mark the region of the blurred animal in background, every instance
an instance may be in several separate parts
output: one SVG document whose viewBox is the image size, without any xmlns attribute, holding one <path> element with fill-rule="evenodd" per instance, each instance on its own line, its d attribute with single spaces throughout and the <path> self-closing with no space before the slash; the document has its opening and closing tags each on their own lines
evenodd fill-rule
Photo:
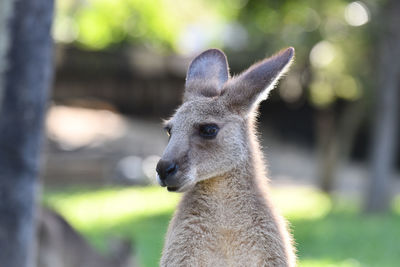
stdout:
<svg viewBox="0 0 400 267">
<path fill-rule="evenodd" d="M 102 255 L 94 250 L 82 236 L 60 215 L 54 211 L 44 207 L 39 209 L 37 224 L 37 266 L 40 267 L 134 267 L 134 262 L 131 243 L 126 241 L 121 241 L 115 242 L 112 253 L 108 256 Z"/>
<path fill-rule="evenodd" d="M 166 122 L 166 129 L 170 139 L 161 159 L 157 165 L 157 170 L 159 183 L 170 191 L 186 192 L 169 227 L 160 266 L 295 266 L 295 255 L 285 221 L 274 210 L 268 198 L 267 183 L 262 156 L 255 133 L 254 124 L 256 117 L 258 104 L 267 97 L 269 92 L 290 65 L 294 56 L 294 48 L 288 48 L 271 57 L 254 65 L 238 76 L 230 78 L 226 56 L 222 51 L 215 49 L 207 50 L 194 59 L 188 68 L 184 96 L 184 102 L 171 119 Z"/>
</svg>

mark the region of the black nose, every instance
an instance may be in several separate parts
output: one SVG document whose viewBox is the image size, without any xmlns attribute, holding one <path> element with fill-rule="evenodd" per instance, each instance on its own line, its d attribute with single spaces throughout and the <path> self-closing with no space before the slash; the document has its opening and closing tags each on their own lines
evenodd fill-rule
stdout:
<svg viewBox="0 0 400 267">
<path fill-rule="evenodd" d="M 178 165 L 175 163 L 171 161 L 164 160 L 160 160 L 157 165 L 156 170 L 158 174 L 161 181 L 165 181 L 169 176 L 171 176 L 176 173 L 178 169 Z"/>
</svg>

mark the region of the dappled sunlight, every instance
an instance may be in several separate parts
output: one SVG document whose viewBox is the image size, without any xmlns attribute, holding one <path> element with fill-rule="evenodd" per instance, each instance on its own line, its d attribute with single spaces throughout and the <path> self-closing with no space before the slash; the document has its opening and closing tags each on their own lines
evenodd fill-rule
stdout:
<svg viewBox="0 0 400 267">
<path fill-rule="evenodd" d="M 323 217 L 328 214 L 332 207 L 331 199 L 325 194 L 313 188 L 309 187 L 291 187 L 287 186 L 282 188 L 277 188 L 272 191 L 272 199 L 274 203 L 283 214 L 286 217 L 290 220 L 293 219 L 315 219 Z"/>
<path fill-rule="evenodd" d="M 168 193 L 164 188 L 152 187 L 145 188 L 110 188 L 94 190 L 82 191 L 74 193 L 62 194 L 47 194 L 45 197 L 45 202 L 59 211 L 67 217 L 76 226 L 82 229 L 88 229 L 95 226 L 104 224 L 109 225 L 113 225 L 125 220 L 134 215 L 135 217 L 146 216 L 150 216 L 173 211 L 181 195 Z"/>
<path fill-rule="evenodd" d="M 369 266 L 390 266 L 394 259 L 400 260 L 400 248 L 396 245 L 400 237 L 400 217 L 399 208 L 400 198 L 396 198 L 395 205 L 398 215 L 378 216 L 359 216 L 359 208 L 351 198 L 342 203 L 336 204 L 324 193 L 313 188 L 305 187 L 282 186 L 273 188 L 271 192 L 272 198 L 277 207 L 289 221 L 296 241 L 300 267 L 330 267 L 337 266 L 346 267 Z M 63 214 L 71 224 L 88 237 L 91 243 L 100 249 L 107 249 L 107 239 L 110 235 L 133 240 L 141 266 L 152 267 L 158 266 L 159 259 L 168 222 L 182 194 L 173 194 L 160 187 L 132 188 L 113 188 L 81 189 L 72 187 L 60 189 L 45 189 L 44 202 Z"/>
<path fill-rule="evenodd" d="M 145 187 L 143 188 L 107 188 L 64 193 L 50 193 L 45 195 L 45 202 L 60 211 L 71 219 L 72 223 L 82 228 L 90 228 L 97 224 L 116 224 L 134 215 L 135 217 L 150 216 L 173 211 L 181 196 L 180 194 L 172 194 L 167 192 L 164 188 L 158 187 Z M 282 213 L 289 219 L 314 219 L 324 217 L 330 210 L 332 205 L 330 199 L 324 194 L 312 188 L 306 187 L 302 188 L 294 187 L 284 187 L 272 189 L 272 199 Z"/>
</svg>

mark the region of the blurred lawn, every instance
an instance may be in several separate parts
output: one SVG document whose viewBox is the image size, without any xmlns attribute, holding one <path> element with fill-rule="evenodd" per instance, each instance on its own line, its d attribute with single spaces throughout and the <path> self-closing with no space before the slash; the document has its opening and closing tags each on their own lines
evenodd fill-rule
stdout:
<svg viewBox="0 0 400 267">
<path fill-rule="evenodd" d="M 356 202 L 342 200 L 334 203 L 324 194 L 308 188 L 287 188 L 272 190 L 273 199 L 290 223 L 297 245 L 300 267 L 311 267 L 338 266 L 342 267 L 365 266 L 399 266 L 400 258 L 400 199 L 397 199 L 393 214 L 382 216 L 372 216 L 360 215 Z M 57 188 L 47 188 L 44 193 L 44 202 L 61 213 L 80 231 L 84 234 L 95 247 L 102 251 L 107 250 L 107 239 L 116 236 L 127 239 L 132 239 L 135 245 L 136 253 L 142 266 L 149 267 L 158 266 L 164 235 L 170 218 L 179 199 L 179 194 L 168 193 L 165 189 L 157 187 L 137 188 L 84 188 L 70 187 L 61 189 Z"/>
</svg>

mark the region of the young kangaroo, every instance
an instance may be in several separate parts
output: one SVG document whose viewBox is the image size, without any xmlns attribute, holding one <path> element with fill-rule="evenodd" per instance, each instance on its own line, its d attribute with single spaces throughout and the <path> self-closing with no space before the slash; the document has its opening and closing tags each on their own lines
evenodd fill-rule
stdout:
<svg viewBox="0 0 400 267">
<path fill-rule="evenodd" d="M 102 255 L 95 251 L 81 235 L 60 215 L 54 211 L 44 207 L 40 207 L 37 225 L 37 266 L 40 267 L 130 267 L 134 266 L 133 257 L 131 253 L 131 244 L 124 241 L 119 243 L 112 255 L 108 256 Z"/>
<path fill-rule="evenodd" d="M 279 78 L 288 68 L 294 56 L 294 48 L 289 48 L 252 66 L 240 75 L 230 78 L 226 57 L 222 51 L 215 49 L 207 50 L 195 58 L 190 65 L 187 74 L 183 104 L 164 126 L 170 139 L 161 159 L 157 164 L 158 182 L 170 191 L 185 192 L 169 227 L 161 260 L 161 266 L 281 266 L 295 266 L 295 257 L 290 235 L 287 230 L 285 221 L 275 212 L 268 199 L 267 182 L 262 155 L 255 133 L 254 124 L 258 104 L 265 99 Z"/>
</svg>

